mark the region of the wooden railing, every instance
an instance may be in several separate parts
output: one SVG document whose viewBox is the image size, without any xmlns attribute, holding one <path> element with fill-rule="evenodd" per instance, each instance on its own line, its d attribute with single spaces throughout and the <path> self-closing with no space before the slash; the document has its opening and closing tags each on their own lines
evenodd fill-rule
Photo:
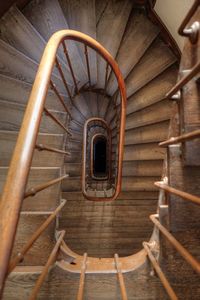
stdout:
<svg viewBox="0 0 200 300">
<path fill-rule="evenodd" d="M 89 83 L 91 78 L 87 48 L 91 48 L 104 59 L 115 76 L 118 83 L 118 87 L 121 101 L 120 107 L 119 150 L 118 177 L 119 177 L 116 196 L 119 192 L 121 187 L 122 160 L 123 154 L 123 148 L 125 124 L 126 96 L 124 81 L 122 75 L 116 62 L 105 48 L 94 39 L 86 35 L 76 31 L 70 30 L 62 30 L 57 32 L 52 36 L 47 44 L 42 57 L 36 76 L 29 99 L 15 148 L 10 165 L 0 204 L 0 295 L 2 294 L 5 278 L 7 271 L 19 219 L 20 211 L 24 197 L 34 151 L 35 147 L 39 150 L 48 151 L 53 151 L 61 154 L 64 154 L 62 149 L 48 149 L 48 147 L 38 147 L 36 143 L 43 112 L 44 112 L 59 126 L 68 134 L 71 135 L 71 133 L 66 126 L 59 121 L 52 112 L 45 107 L 45 102 L 49 86 L 52 89 L 68 114 L 70 118 L 73 118 L 58 88 L 51 79 L 52 72 L 55 65 L 56 66 L 68 95 L 69 101 L 73 103 L 73 95 L 68 85 L 63 72 L 61 64 L 57 55 L 58 47 L 62 45 L 68 62 L 69 68 L 74 84 L 76 93 L 78 90 L 78 85 L 67 50 L 67 40 L 79 41 L 85 45 L 85 52 L 88 70 L 88 75 Z"/>
</svg>

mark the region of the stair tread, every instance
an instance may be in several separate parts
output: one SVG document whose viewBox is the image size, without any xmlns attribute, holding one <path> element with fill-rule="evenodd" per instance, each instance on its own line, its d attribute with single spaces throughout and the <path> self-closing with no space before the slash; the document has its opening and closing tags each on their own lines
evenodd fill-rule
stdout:
<svg viewBox="0 0 200 300">
<path fill-rule="evenodd" d="M 41 35 L 47 42 L 52 35 L 52 34 L 60 30 L 69 29 L 68 23 L 64 16 L 63 12 L 58 1 L 54 0 L 55 1 L 40 1 L 38 4 L 38 1 L 32 1 L 24 8 L 23 12 L 27 18 L 33 25 Z M 78 51 L 76 43 L 77 42 L 69 41 L 66 43 L 75 76 L 77 79 L 77 83 L 81 81 L 83 85 L 87 80 L 86 71 Z M 59 54 L 65 62 L 66 58 L 62 50 L 60 48 Z M 70 78 L 70 72 L 68 72 Z"/>
</svg>

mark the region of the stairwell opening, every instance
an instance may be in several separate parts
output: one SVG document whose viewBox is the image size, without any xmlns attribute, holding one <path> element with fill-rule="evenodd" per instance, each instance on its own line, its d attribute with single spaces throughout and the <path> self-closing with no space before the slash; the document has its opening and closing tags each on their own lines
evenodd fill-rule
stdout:
<svg viewBox="0 0 200 300">
<path fill-rule="evenodd" d="M 92 171 L 92 175 L 97 179 L 103 179 L 108 176 L 107 163 L 107 140 L 105 136 L 103 135 L 99 135 L 95 137 L 92 142 L 92 157 L 91 157 L 93 161 L 92 166 L 93 166 Z"/>
</svg>

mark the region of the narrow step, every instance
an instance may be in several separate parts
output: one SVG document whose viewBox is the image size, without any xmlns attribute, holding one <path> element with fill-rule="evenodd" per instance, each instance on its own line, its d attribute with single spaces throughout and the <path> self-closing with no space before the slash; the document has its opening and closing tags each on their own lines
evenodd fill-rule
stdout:
<svg viewBox="0 0 200 300">
<path fill-rule="evenodd" d="M 156 189 L 154 185 L 154 182 L 160 178 L 160 176 L 158 177 L 151 176 L 147 177 L 139 176 L 129 176 L 127 177 L 122 177 L 122 191 L 155 191 Z"/>
<path fill-rule="evenodd" d="M 10 163 L 11 158 L 15 145 L 18 136 L 18 132 L 14 131 L 0 131 L 0 139 L 1 143 L 0 152 L 0 166 L 8 167 Z M 61 167 L 63 163 L 63 155 L 57 153 L 42 151 L 35 150 L 34 153 L 32 164 L 32 166 L 37 167 Z M 55 148 L 62 149 L 63 143 L 63 135 L 61 134 L 41 134 L 41 132 L 38 136 L 37 143 L 39 144 L 43 144 L 50 147 Z"/>
<path fill-rule="evenodd" d="M 0 74 L 2 74 L 31 84 L 34 82 L 36 73 L 38 68 L 38 64 L 33 60 L 26 56 L 25 55 L 2 40 L 0 40 L 0 63 L 1 65 L 0 70 Z M 52 77 L 53 82 L 55 83 L 61 93 L 66 94 L 66 91 L 62 81 L 61 80 L 57 75 L 53 74 Z"/>
<path fill-rule="evenodd" d="M 79 31 L 88 35 L 96 40 L 96 23 L 95 4 L 95 0 L 83 1 L 85 0 L 79 1 L 70 0 L 64 1 L 66 0 L 61 0 L 59 1 L 66 19 L 68 23 L 70 29 Z M 97 56 L 95 52 L 89 49 L 88 50 L 88 55 L 89 65 L 91 77 L 91 83 L 92 85 L 96 84 L 97 80 Z M 86 67 L 86 58 L 83 49 L 83 45 L 78 45 L 79 50 L 82 61 Z"/>
<path fill-rule="evenodd" d="M 70 192 L 76 191 L 80 191 L 81 189 L 81 178 L 79 177 L 67 177 L 69 178 L 64 179 L 62 183 L 62 191 L 72 191 Z"/>
<path fill-rule="evenodd" d="M 0 99 L 12 102 L 15 102 L 24 105 L 26 105 L 28 101 L 30 93 L 32 89 L 32 84 L 13 78 L 0 74 Z M 64 111 L 65 113 L 65 110 L 63 106 L 60 102 L 56 95 L 53 92 L 49 91 L 47 95 L 46 102 L 46 104 L 45 104 L 47 108 L 59 111 Z M 67 105 L 69 109 L 69 104 L 67 100 L 69 100 L 63 95 L 61 95 L 67 104 Z"/>
<path fill-rule="evenodd" d="M 119 50 L 117 54 L 116 60 L 119 66 L 121 71 L 124 78 L 126 78 L 130 72 L 138 62 L 147 50 L 151 44 L 158 34 L 159 32 L 158 28 L 151 22 L 147 19 L 145 15 L 140 12 L 133 10 L 129 18 L 123 38 L 121 42 Z M 108 86 L 109 94 L 113 95 L 117 88 L 117 83 L 112 73 L 111 79 L 110 77 Z"/>
<path fill-rule="evenodd" d="M 101 16 L 97 24 L 97 39 L 111 54 L 115 58 L 121 42 L 122 37 L 124 33 L 125 27 L 131 11 L 132 6 L 132 2 L 128 0 L 124 0 L 116 1 L 116 0 L 111 2 L 107 2 L 107 4 L 102 12 Z M 105 75 L 106 65 L 103 59 L 98 56 L 97 61 L 98 87 L 104 88 L 105 80 Z M 116 34 L 117 31 L 117 36 Z"/>
<path fill-rule="evenodd" d="M 1 106 L 0 113 L 0 130 L 5 130 L 9 131 L 13 130 L 16 131 L 20 129 L 24 114 L 26 106 L 17 103 L 0 100 L 0 108 Z M 40 131 L 44 133 L 64 133 L 63 129 L 53 121 L 50 117 L 43 115 L 43 116 L 40 127 Z M 54 116 L 63 124 L 65 125 L 66 121 L 66 113 L 55 111 L 51 111 Z"/>
<path fill-rule="evenodd" d="M 55 221 L 53 221 L 47 228 L 37 241 L 33 245 L 26 255 L 21 265 L 36 266 L 41 265 L 45 265 L 47 259 L 51 252 L 53 248 L 54 243 L 55 225 Z M 27 212 L 23 211 L 25 212 L 21 212 L 15 241 L 13 251 L 13 257 L 17 255 L 17 254 L 35 231 L 48 217 L 51 214 L 48 212 Z"/>
<path fill-rule="evenodd" d="M 63 12 L 58 1 L 59 0 L 50 1 L 52 0 L 41 1 L 39 2 L 36 0 L 29 2 L 29 4 L 25 6 L 23 12 L 26 17 L 41 35 L 47 42 L 54 33 L 60 30 L 66 29 L 70 29 L 67 21 L 64 16 Z M 77 44 L 78 43 L 71 41 L 66 42 L 67 48 L 74 72 L 75 77 L 78 85 L 80 81 L 83 84 L 87 82 L 87 77 L 86 70 L 84 66 L 81 58 L 78 51 Z M 66 58 L 62 48 L 61 46 L 59 54 L 66 63 Z M 70 78 L 71 74 L 69 71 L 68 75 Z"/>
<path fill-rule="evenodd" d="M 173 103 L 169 100 L 163 100 L 150 106 L 139 111 L 137 111 L 128 115 L 126 119 L 126 130 L 140 127 L 145 126 L 152 124 L 158 123 L 169 120 L 171 116 L 172 108 Z"/>
<path fill-rule="evenodd" d="M 66 163 L 65 166 L 66 173 L 69 174 L 70 177 L 76 177 L 80 176 L 82 169 L 82 164 L 80 163 Z"/>
<path fill-rule="evenodd" d="M 177 77 L 177 68 L 176 66 L 172 66 L 166 70 L 146 85 L 144 87 L 128 98 L 127 105 L 127 114 L 137 111 L 149 106 L 162 100 L 166 98 L 165 96 L 168 91 L 173 87 L 176 81 Z"/>
<path fill-rule="evenodd" d="M 163 166 L 163 160 L 141 160 L 135 161 L 137 160 L 133 161 L 123 161 L 122 177 L 123 176 L 142 176 L 146 177 L 147 176 L 154 176 L 161 177 Z"/>
<path fill-rule="evenodd" d="M 143 160 L 160 160 L 164 159 L 165 151 L 165 149 L 161 149 L 158 145 L 157 143 L 150 143 L 146 144 L 130 145 L 124 147 L 124 161 Z"/>
<path fill-rule="evenodd" d="M 137 90 L 145 85 L 160 74 L 166 69 L 175 63 L 177 59 L 171 51 L 166 44 L 164 44 L 160 38 L 157 38 L 145 53 L 143 57 L 135 67 L 129 74 L 125 81 L 126 82 L 127 92 L 128 97 L 137 91 Z"/>
</svg>

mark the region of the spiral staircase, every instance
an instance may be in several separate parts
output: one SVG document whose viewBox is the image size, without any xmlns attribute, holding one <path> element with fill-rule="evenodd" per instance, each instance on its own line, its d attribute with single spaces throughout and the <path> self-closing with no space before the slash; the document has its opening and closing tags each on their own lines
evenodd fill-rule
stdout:
<svg viewBox="0 0 200 300">
<path fill-rule="evenodd" d="M 194 257 L 199 258 L 199 213 L 196 206 L 199 202 L 198 140 L 174 144 L 169 137 L 198 131 L 192 136 L 197 138 L 199 133 L 198 83 L 191 82 L 183 103 L 179 106 L 180 98 L 179 88 L 172 94 L 174 102 L 166 94 L 176 85 L 177 77 L 183 80 L 195 63 L 197 75 L 199 71 L 199 41 L 187 41 L 179 72 L 180 52 L 171 36 L 155 13 L 151 1 L 111 0 L 96 1 L 50 0 L 31 0 L 25 5 L 13 5 L 0 20 L 0 186 L 2 192 L 18 135 L 25 127 L 22 123 L 25 110 L 27 115 L 23 122 L 37 123 L 36 116 L 28 115 L 32 105 L 27 106 L 29 95 L 32 100 L 46 93 L 46 99 L 33 155 L 29 157 L 30 170 L 22 167 L 28 152 L 19 147 L 18 159 L 21 163 L 18 174 L 29 173 L 27 184 L 25 179 L 21 193 L 20 216 L 11 259 L 8 268 L 2 267 L 7 278 L 2 299 L 8 300 L 27 299 L 102 299 L 137 299 L 156 300 L 173 299 L 196 300 L 200 298 L 199 265 L 195 260 L 189 262 L 195 270 L 188 266 L 163 235 L 162 226 L 166 227 Z M 106 175 L 98 177 L 93 173 L 93 144 L 98 135 L 106 140 Z M 41 59 L 50 60 L 45 49 L 46 44 L 53 48 L 59 35 L 63 34 L 57 52 L 46 92 L 42 90 L 42 84 L 35 95 L 32 89 L 33 82 L 45 82 L 47 70 L 42 62 L 37 73 Z M 195 195 L 195 204 L 182 200 L 176 191 L 171 192 L 169 185 Z M 1 209 L 9 209 L 18 187 L 10 180 L 3 192 L 13 190 L 10 205 L 5 196 Z M 199 6 L 196 0 L 191 22 L 199 19 Z M 0 229 L 7 228 L 14 218 L 9 215 Z M 24 139 L 21 133 L 21 146 L 34 131 L 33 125 Z M 8 176 L 18 179 L 12 168 Z M 167 148 L 157 145 L 164 140 Z M 127 101 L 125 95 L 123 79 L 126 87 Z M 193 104 L 187 104 L 187 96 Z M 192 50 L 195 54 L 188 60 Z M 100 47 L 93 41 L 98 40 Z M 16 206 L 13 210 L 17 217 Z M 17 166 L 13 159 L 11 164 Z M 154 265 L 155 274 L 150 262 Z M 158 265 L 158 261 L 166 276 Z M 185 160 L 183 164 L 181 154 Z M 118 63 L 121 73 L 117 68 Z"/>
</svg>

